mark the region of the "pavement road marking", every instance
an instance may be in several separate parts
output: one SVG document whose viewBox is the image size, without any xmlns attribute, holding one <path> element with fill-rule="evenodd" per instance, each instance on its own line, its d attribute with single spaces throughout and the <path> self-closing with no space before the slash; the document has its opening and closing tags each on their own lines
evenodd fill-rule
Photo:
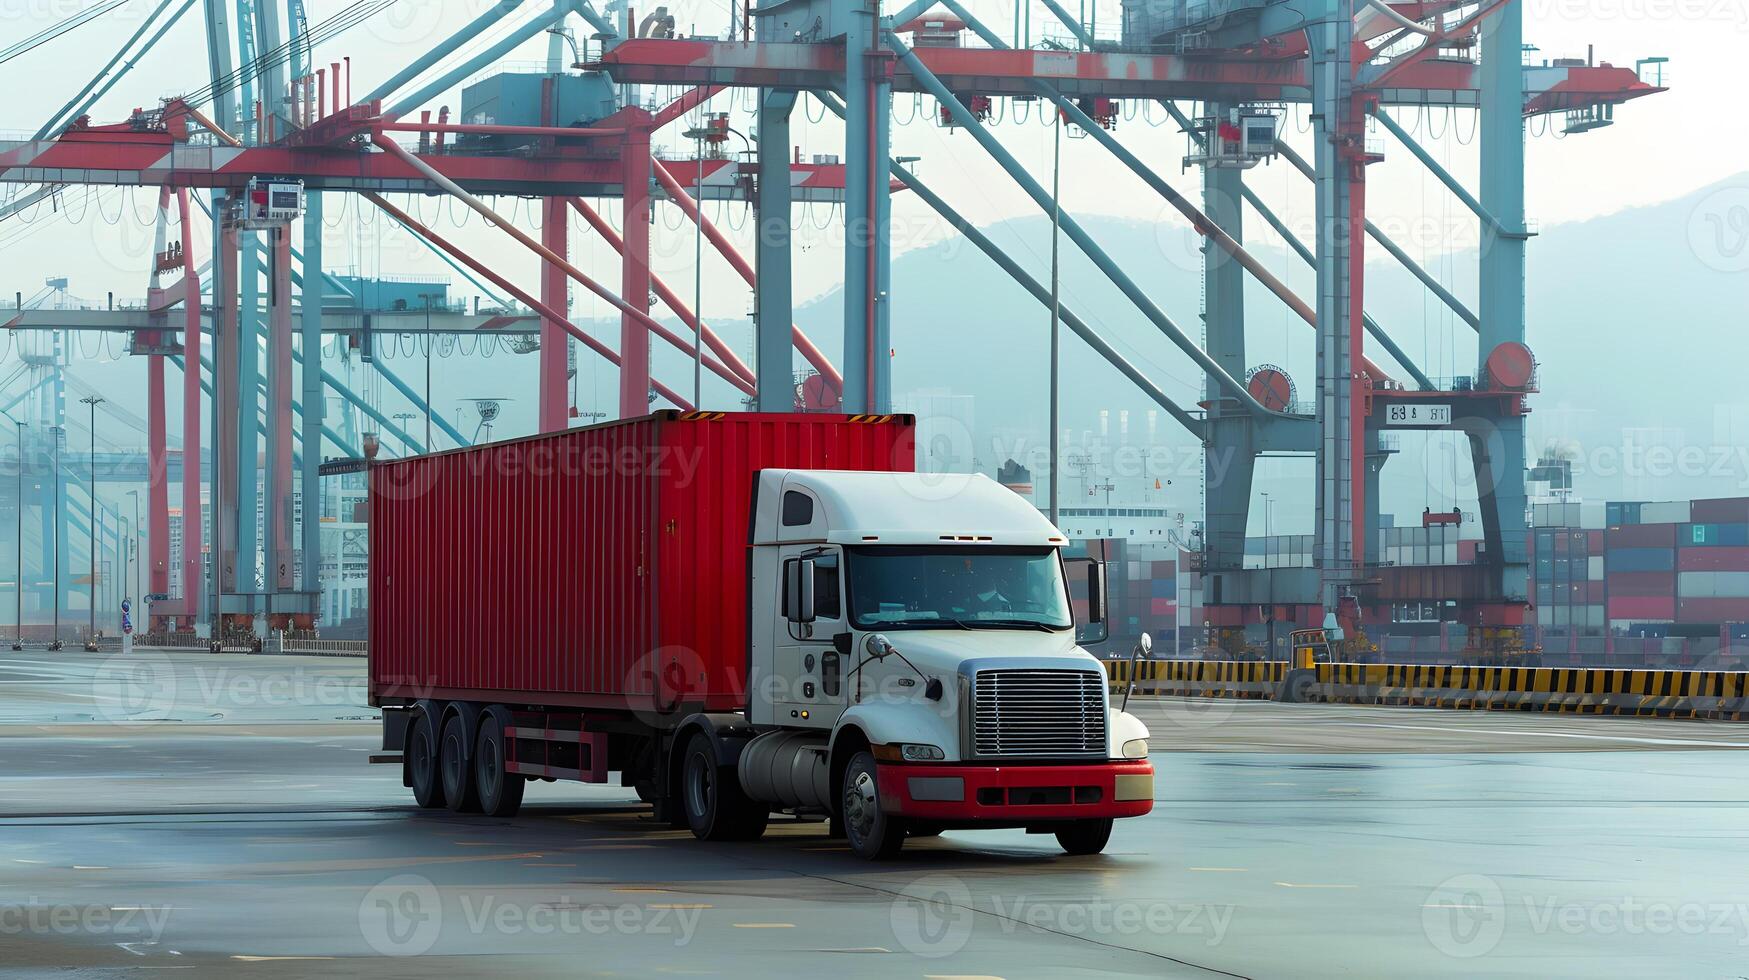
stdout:
<svg viewBox="0 0 1749 980">
<path fill-rule="evenodd" d="M 1643 737 L 1607 734 L 1460 727 L 1450 726 L 1418 725 L 1354 722 L 1334 722 L 1347 727 L 1359 727 L 1450 732 L 1469 734 L 1558 738 L 1623 742 L 1635 744 L 1660 745 L 1680 745 L 1722 748 L 1749 748 L 1749 743 L 1670 738 Z"/>
</svg>

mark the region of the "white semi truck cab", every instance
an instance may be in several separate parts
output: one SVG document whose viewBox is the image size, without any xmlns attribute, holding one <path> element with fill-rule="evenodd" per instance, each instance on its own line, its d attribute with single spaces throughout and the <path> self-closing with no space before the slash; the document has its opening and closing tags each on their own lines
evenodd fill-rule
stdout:
<svg viewBox="0 0 1749 980">
<path fill-rule="evenodd" d="M 1153 807 L 1153 777 L 1145 725 L 1112 704 L 1103 664 L 1078 645 L 1063 552 L 1068 539 L 1024 499 L 984 476 L 766 469 L 758 474 L 750 525 L 747 712 L 692 717 L 676 731 L 675 779 L 686 822 L 700 838 L 743 838 L 762 831 L 772 810 L 829 816 L 857 854 L 870 860 L 894 855 L 907 837 L 973 827 L 1017 827 L 1054 836 L 1070 854 L 1102 851 L 1116 818 L 1144 815 Z M 1103 625 L 1103 569 L 1090 567 L 1086 625 Z"/>
</svg>

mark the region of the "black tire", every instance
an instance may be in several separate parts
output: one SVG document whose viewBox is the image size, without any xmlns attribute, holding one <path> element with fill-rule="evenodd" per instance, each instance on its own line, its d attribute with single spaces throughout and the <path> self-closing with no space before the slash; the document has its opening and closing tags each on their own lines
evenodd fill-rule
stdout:
<svg viewBox="0 0 1749 980">
<path fill-rule="evenodd" d="M 439 768 L 445 804 L 452 812 L 479 812 L 480 805 L 472 769 L 467 756 L 467 743 L 465 727 L 459 715 L 452 715 L 444 724 L 439 743 Z"/>
<path fill-rule="evenodd" d="M 680 786 L 681 806 L 689 828 L 697 839 L 717 841 L 752 840 L 762 836 L 768 826 L 769 807 L 748 798 L 740 787 L 735 768 L 718 766 L 715 752 L 709 737 L 698 732 L 689 740 L 682 760 Z"/>
<path fill-rule="evenodd" d="M 1069 855 L 1081 856 L 1097 854 L 1103 851 L 1110 839 L 1114 823 L 1111 817 L 1077 821 L 1059 828 L 1055 835 L 1060 846 Z"/>
<path fill-rule="evenodd" d="M 900 852 L 906 837 L 906 826 L 902 819 L 890 816 L 881 809 L 875 760 L 871 753 L 865 750 L 853 755 L 845 770 L 840 798 L 840 807 L 847 839 L 854 853 L 869 861 L 890 859 Z"/>
<path fill-rule="evenodd" d="M 405 751 L 409 781 L 417 804 L 422 808 L 434 809 L 444 807 L 443 788 L 438 763 L 438 748 L 431 721 L 423 716 L 417 716 L 410 727 Z"/>
<path fill-rule="evenodd" d="M 489 713 L 482 717 L 473 760 L 474 780 L 482 813 L 495 817 L 513 817 L 519 811 L 527 781 L 519 774 L 507 772 L 507 745 L 500 716 Z"/>
</svg>

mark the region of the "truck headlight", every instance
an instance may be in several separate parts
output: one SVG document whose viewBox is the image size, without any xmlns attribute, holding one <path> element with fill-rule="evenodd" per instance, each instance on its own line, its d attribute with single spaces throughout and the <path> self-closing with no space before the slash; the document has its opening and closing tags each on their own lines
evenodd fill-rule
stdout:
<svg viewBox="0 0 1749 980">
<path fill-rule="evenodd" d="M 901 756 L 905 761 L 920 762 L 941 761 L 945 759 L 945 753 L 940 747 L 930 744 L 905 744 L 901 747 Z"/>
<path fill-rule="evenodd" d="M 1147 738 L 1127 740 L 1122 747 L 1123 757 L 1129 759 L 1142 759 L 1147 757 L 1149 753 L 1149 747 Z"/>
</svg>

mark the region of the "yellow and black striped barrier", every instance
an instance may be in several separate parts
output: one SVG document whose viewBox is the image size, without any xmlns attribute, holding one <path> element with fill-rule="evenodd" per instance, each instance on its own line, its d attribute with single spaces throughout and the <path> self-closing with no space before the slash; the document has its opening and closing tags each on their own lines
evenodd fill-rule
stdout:
<svg viewBox="0 0 1749 980">
<path fill-rule="evenodd" d="M 1749 720 L 1749 672 L 1363 664 L 1318 664 L 1298 699 L 1335 703 L 1415 706 L 1454 709 L 1539 711 L 1587 714 Z M 1290 673 L 1285 662 L 1256 662 L 1163 660 L 1137 663 L 1135 692 L 1141 694 L 1259 699 L 1279 697 Z M 1122 693 L 1130 679 L 1130 662 L 1113 660 L 1106 665 L 1115 691 Z"/>
<path fill-rule="evenodd" d="M 1285 678 L 1287 666 L 1285 662 L 1229 662 L 1174 660 L 1144 660 L 1136 663 L 1135 693 L 1190 696 L 1264 699 L 1273 697 L 1276 689 Z M 1131 663 L 1127 660 L 1106 662 L 1115 690 L 1122 692 L 1130 679 Z"/>
</svg>

